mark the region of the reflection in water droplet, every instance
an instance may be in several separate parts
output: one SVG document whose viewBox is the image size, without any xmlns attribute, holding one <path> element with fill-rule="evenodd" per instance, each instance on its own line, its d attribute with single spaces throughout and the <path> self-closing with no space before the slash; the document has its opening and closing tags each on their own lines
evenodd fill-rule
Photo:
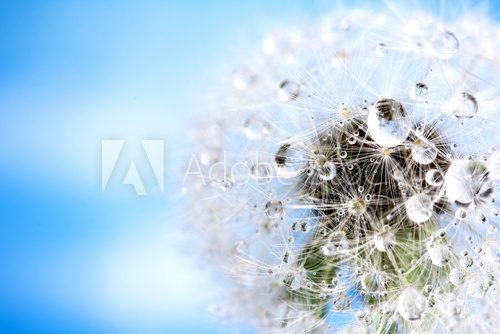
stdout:
<svg viewBox="0 0 500 334">
<path fill-rule="evenodd" d="M 432 241 L 430 241 L 426 244 L 427 250 L 427 252 L 431 261 L 435 266 L 442 267 L 448 264 L 450 257 L 451 254 L 449 249 L 447 245 L 440 243 Z"/>
<path fill-rule="evenodd" d="M 397 310 L 400 315 L 406 320 L 411 321 L 420 319 L 426 308 L 426 301 L 423 295 L 416 289 L 412 287 L 407 287 L 401 294 L 398 299 L 397 304 Z"/>
<path fill-rule="evenodd" d="M 410 98 L 415 101 L 424 100 L 428 97 L 428 93 L 429 93 L 427 85 L 423 83 L 416 83 L 411 86 L 410 85 L 409 94 Z"/>
<path fill-rule="evenodd" d="M 280 218 L 283 212 L 283 206 L 281 201 L 277 200 L 271 200 L 266 203 L 264 212 L 266 216 L 272 219 L 275 219 Z"/>
<path fill-rule="evenodd" d="M 417 194 L 411 197 L 405 202 L 405 206 L 407 214 L 409 219 L 418 224 L 420 224 L 428 220 L 432 216 L 433 212 L 432 210 L 433 204 L 429 196 L 425 194 L 421 193 L 422 194 Z"/>
<path fill-rule="evenodd" d="M 460 286 L 463 282 L 464 281 L 465 273 L 462 269 L 458 268 L 453 268 L 452 270 L 451 268 L 449 275 L 449 279 L 452 284 L 456 286 Z"/>
<path fill-rule="evenodd" d="M 375 247 L 381 252 L 385 252 L 393 248 L 396 243 L 396 239 L 394 231 L 388 225 L 384 225 L 384 226 L 381 231 L 374 235 L 373 239 Z"/>
<path fill-rule="evenodd" d="M 279 89 L 279 98 L 283 101 L 289 101 L 295 99 L 299 96 L 300 90 L 300 89 L 299 85 L 294 82 L 287 80 L 285 80 L 280 84 Z"/>
<path fill-rule="evenodd" d="M 401 103 L 392 99 L 383 99 L 376 102 L 374 106 L 371 107 L 369 111 L 367 124 L 370 135 L 376 143 L 384 147 L 392 147 L 400 144 L 407 138 L 411 128 L 411 123 L 406 111 Z"/>
<path fill-rule="evenodd" d="M 463 92 L 456 95 L 449 101 L 448 107 L 455 116 L 459 119 L 466 119 L 471 118 L 477 113 L 478 109 L 478 105 L 477 101 L 474 96 L 467 92 Z"/>
<path fill-rule="evenodd" d="M 458 52 L 459 46 L 459 42 L 455 35 L 452 32 L 446 31 L 437 34 L 433 36 L 430 42 L 431 51 L 434 56 L 440 59 L 446 60 L 451 58 Z"/>
</svg>

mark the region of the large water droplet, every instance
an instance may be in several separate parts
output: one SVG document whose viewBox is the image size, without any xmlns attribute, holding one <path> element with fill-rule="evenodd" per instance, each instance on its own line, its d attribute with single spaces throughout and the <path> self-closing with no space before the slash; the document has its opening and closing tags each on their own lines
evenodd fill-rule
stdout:
<svg viewBox="0 0 500 334">
<path fill-rule="evenodd" d="M 382 99 L 377 102 L 369 109 L 368 120 L 368 131 L 376 143 L 384 147 L 392 147 L 400 144 L 407 138 L 411 128 L 410 119 L 409 119 L 406 111 L 401 103 L 393 99 Z"/>
<path fill-rule="evenodd" d="M 465 92 L 455 95 L 448 103 L 448 108 L 457 118 L 461 119 L 465 119 L 472 118 L 478 111 L 478 104 L 476 99 L 472 94 Z"/>
<path fill-rule="evenodd" d="M 276 219 L 280 218 L 283 212 L 283 205 L 281 201 L 277 200 L 271 200 L 266 203 L 265 207 L 264 212 L 266 216 L 272 219 Z"/>
<path fill-rule="evenodd" d="M 328 181 L 333 179 L 337 174 L 336 166 L 333 162 L 328 160 L 326 156 L 322 154 L 316 154 L 310 163 L 312 168 L 316 171 L 319 178 L 324 181 Z"/>
<path fill-rule="evenodd" d="M 420 224 L 428 220 L 432 216 L 433 212 L 432 208 L 433 204 L 429 196 L 425 194 L 422 193 L 411 196 L 405 203 L 405 206 L 408 217 L 410 220 L 418 224 Z"/>
<path fill-rule="evenodd" d="M 463 207 L 467 207 L 471 205 L 486 205 L 490 200 L 494 192 L 494 186 L 492 181 L 489 177 L 488 171 L 482 163 L 474 161 L 458 160 L 452 163 L 445 176 L 445 181 L 446 193 L 449 201 Z"/>
<path fill-rule="evenodd" d="M 434 56 L 440 59 L 446 60 L 451 58 L 458 52 L 459 46 L 459 42 L 457 38 L 453 33 L 448 31 L 444 31 L 437 34 L 433 36 L 430 42 L 431 51 Z"/>
<path fill-rule="evenodd" d="M 432 163 L 435 159 L 437 157 L 438 151 L 434 144 L 430 141 L 424 138 L 417 138 L 413 144 L 412 142 L 411 151 L 411 155 L 413 160 L 420 164 L 425 165 Z"/>
<path fill-rule="evenodd" d="M 296 83 L 292 81 L 286 80 L 285 80 L 280 84 L 279 89 L 279 98 L 284 101 L 289 101 L 295 99 L 299 96 L 300 92 L 300 86 Z"/>
<path fill-rule="evenodd" d="M 416 289 L 412 287 L 408 287 L 403 291 L 398 299 L 397 304 L 397 310 L 401 317 L 408 321 L 419 320 L 422 316 L 425 310 L 427 305 L 426 300 L 422 294 Z"/>
<path fill-rule="evenodd" d="M 417 101 L 425 100 L 428 96 L 429 91 L 427 85 L 423 83 L 416 83 L 411 86 L 410 87 L 409 91 L 409 95 L 412 100 Z"/>
<path fill-rule="evenodd" d="M 349 245 L 345 233 L 341 232 L 333 232 L 329 237 L 324 246 L 323 244 L 322 250 L 323 254 L 327 256 L 332 256 L 339 253 L 343 253 L 347 250 Z"/>
</svg>

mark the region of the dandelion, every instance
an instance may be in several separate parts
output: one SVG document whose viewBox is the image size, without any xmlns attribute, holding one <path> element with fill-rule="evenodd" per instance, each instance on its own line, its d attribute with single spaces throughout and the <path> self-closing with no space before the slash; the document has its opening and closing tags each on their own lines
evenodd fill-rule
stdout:
<svg viewBox="0 0 500 334">
<path fill-rule="evenodd" d="M 477 8 L 466 8 L 454 17 L 436 17 L 429 12 L 413 10 L 411 17 L 389 5 L 389 10 L 374 11 L 358 10 L 332 15 L 293 33 L 285 30 L 266 36 L 262 49 L 240 71 L 219 107 L 220 113 L 214 113 L 197 134 L 199 170 L 186 184 L 192 223 L 202 240 L 205 257 L 229 279 L 224 316 L 246 321 L 265 333 L 436 333 L 452 331 L 462 333 L 494 332 L 498 325 L 498 272 L 500 261 L 497 236 L 498 212 L 495 201 L 499 171 L 498 135 L 500 27 Z"/>
</svg>

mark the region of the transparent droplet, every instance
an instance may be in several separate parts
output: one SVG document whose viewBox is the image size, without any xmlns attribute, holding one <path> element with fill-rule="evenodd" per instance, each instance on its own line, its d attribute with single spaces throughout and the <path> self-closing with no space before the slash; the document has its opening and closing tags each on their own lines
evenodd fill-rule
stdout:
<svg viewBox="0 0 500 334">
<path fill-rule="evenodd" d="M 288 101 L 296 99 L 299 95 L 300 93 L 300 86 L 296 83 L 288 80 L 284 80 L 280 85 L 279 88 L 279 98 L 283 101 Z"/>
<path fill-rule="evenodd" d="M 356 137 L 352 136 L 348 138 L 348 143 L 352 145 L 356 143 L 357 140 Z"/>
<path fill-rule="evenodd" d="M 376 143 L 383 147 L 392 147 L 400 144 L 406 140 L 411 129 L 411 123 L 406 111 L 401 103 L 392 99 L 383 99 L 376 102 L 374 106 L 371 107 L 369 111 L 367 124 L 370 135 Z"/>
<path fill-rule="evenodd" d="M 460 286 L 464 281 L 465 273 L 462 269 L 458 268 L 454 268 L 450 270 L 449 276 L 448 276 L 451 283 L 456 286 Z"/>
<path fill-rule="evenodd" d="M 417 138 L 413 144 L 412 142 L 411 155 L 413 160 L 420 164 L 425 165 L 432 163 L 435 159 L 437 157 L 438 151 L 434 144 L 428 140 L 423 138 Z"/>
<path fill-rule="evenodd" d="M 373 271 L 364 274 L 361 278 L 361 285 L 365 293 L 368 293 L 373 295 L 377 295 L 381 294 L 386 291 L 387 278 L 387 274 L 383 272 L 377 271 Z"/>
<path fill-rule="evenodd" d="M 473 260 L 470 256 L 466 255 L 467 256 L 462 256 L 460 260 L 460 264 L 465 268 L 471 267 L 473 264 Z"/>
<path fill-rule="evenodd" d="M 443 176 L 441 172 L 435 169 L 430 169 L 432 170 L 427 171 L 425 177 L 426 182 L 431 186 L 436 187 L 442 185 L 443 181 Z"/>
<path fill-rule="evenodd" d="M 374 235 L 373 239 L 375 247 L 380 251 L 385 252 L 393 248 L 396 243 L 396 239 L 394 231 L 388 225 L 384 225 L 384 226 L 381 231 Z"/>
<path fill-rule="evenodd" d="M 448 264 L 451 255 L 449 247 L 447 245 L 430 241 L 426 244 L 427 252 L 431 261 L 435 266 L 442 267 Z"/>
<path fill-rule="evenodd" d="M 414 84 L 410 86 L 409 93 L 410 98 L 415 101 L 419 101 L 427 99 L 429 92 L 427 85 L 419 82 Z"/>
<path fill-rule="evenodd" d="M 484 297 L 486 293 L 489 289 L 490 285 L 494 279 L 487 273 L 482 272 L 474 276 L 469 278 L 466 283 L 466 290 L 467 294 L 475 298 L 480 298 Z"/>
<path fill-rule="evenodd" d="M 477 114 L 478 110 L 478 104 L 476 99 L 472 94 L 465 92 L 455 95 L 448 103 L 448 107 L 452 114 L 459 119 L 466 119 L 471 118 Z"/>
<path fill-rule="evenodd" d="M 457 209 L 459 210 L 456 210 L 455 214 L 455 218 L 459 220 L 464 220 L 467 216 L 467 211 L 465 209 L 461 208 Z"/>
<path fill-rule="evenodd" d="M 379 43 L 376 48 L 376 53 L 377 57 L 381 57 L 381 58 L 386 56 L 388 52 L 388 49 L 386 44 L 384 43 Z"/>
<path fill-rule="evenodd" d="M 488 228 L 488 233 L 493 235 L 497 233 L 497 227 L 495 225 L 491 224 Z"/>
<path fill-rule="evenodd" d="M 347 157 L 347 152 L 345 151 L 341 151 L 339 155 L 340 157 L 344 159 L 345 158 Z"/>
<path fill-rule="evenodd" d="M 402 292 L 397 301 L 397 310 L 401 317 L 408 321 L 419 320 L 422 316 L 425 310 L 427 305 L 425 297 L 415 288 L 409 287 Z"/>
<path fill-rule="evenodd" d="M 468 207 L 471 205 L 488 205 L 494 193 L 494 186 L 492 181 L 489 177 L 487 169 L 482 163 L 474 161 L 456 160 L 450 166 L 445 176 L 445 184 L 448 201 L 463 207 Z"/>
<path fill-rule="evenodd" d="M 264 212 L 266 216 L 272 219 L 276 219 L 280 218 L 283 212 L 283 205 L 281 201 L 277 200 L 271 200 L 266 203 Z"/>
<path fill-rule="evenodd" d="M 253 140 L 259 140 L 268 136 L 271 134 L 273 128 L 270 123 L 256 116 L 251 116 L 245 121 L 244 126 L 244 132 L 248 139 Z"/>
<path fill-rule="evenodd" d="M 431 38 L 430 45 L 432 53 L 435 57 L 439 58 L 444 60 L 452 58 L 458 51 L 459 47 L 459 42 L 457 38 L 453 33 L 448 31 L 444 31 L 436 34 Z"/>
<path fill-rule="evenodd" d="M 284 144 L 280 147 L 275 156 L 275 161 L 277 169 L 278 176 L 285 178 L 295 177 L 305 171 L 305 168 L 310 160 L 310 155 L 308 149 L 303 145 L 297 142 L 293 142 Z"/>
<path fill-rule="evenodd" d="M 428 220 L 432 216 L 433 212 L 432 207 L 433 209 L 433 204 L 429 196 L 425 194 L 422 193 L 411 196 L 405 203 L 405 206 L 408 218 L 415 223 L 420 224 Z"/>
</svg>

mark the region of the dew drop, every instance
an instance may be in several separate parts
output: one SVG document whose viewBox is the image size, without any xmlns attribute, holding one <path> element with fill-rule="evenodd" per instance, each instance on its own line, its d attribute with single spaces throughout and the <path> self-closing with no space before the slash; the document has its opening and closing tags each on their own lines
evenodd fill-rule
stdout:
<svg viewBox="0 0 500 334">
<path fill-rule="evenodd" d="M 273 128 L 270 123 L 256 116 L 252 116 L 247 119 L 244 124 L 244 132 L 248 139 L 253 140 L 259 140 L 268 136 L 271 134 Z"/>
<path fill-rule="evenodd" d="M 396 239 L 394 231 L 387 225 L 385 225 L 382 229 L 381 231 L 374 235 L 373 239 L 375 247 L 381 252 L 385 252 L 393 248 L 396 243 Z"/>
<path fill-rule="evenodd" d="M 448 201 L 463 207 L 468 207 L 471 205 L 486 205 L 490 200 L 494 192 L 494 188 L 492 180 L 490 179 L 486 168 L 481 162 L 458 160 L 451 164 L 445 176 L 445 184 Z"/>
<path fill-rule="evenodd" d="M 449 263 L 450 256 L 450 251 L 448 247 L 444 244 L 439 243 L 435 243 L 432 241 L 430 241 L 426 244 L 427 252 L 431 261 L 434 265 L 438 267 L 442 267 Z"/>
<path fill-rule="evenodd" d="M 433 162 L 437 156 L 438 151 L 434 144 L 426 139 L 422 138 L 418 138 L 412 145 L 411 151 L 411 155 L 413 160 L 420 164 L 425 165 L 429 164 Z"/>
<path fill-rule="evenodd" d="M 419 82 L 414 84 L 410 86 L 409 93 L 410 98 L 415 101 L 418 101 L 425 100 L 428 96 L 429 91 L 427 85 Z"/>
<path fill-rule="evenodd" d="M 426 300 L 424 296 L 416 289 L 412 287 L 408 287 L 402 292 L 397 301 L 397 310 L 401 317 L 408 321 L 419 320 L 424 312 L 426 308 Z"/>
<path fill-rule="evenodd" d="M 459 119 L 466 119 L 471 118 L 477 114 L 478 110 L 478 104 L 476 99 L 472 94 L 465 92 L 456 95 L 449 101 L 448 106 L 449 110 Z"/>
<path fill-rule="evenodd" d="M 356 143 L 357 140 L 356 137 L 352 136 L 348 138 L 348 143 L 352 145 Z"/>
<path fill-rule="evenodd" d="M 458 268 L 454 268 L 450 270 L 449 276 L 448 276 L 451 283 L 456 286 L 460 286 L 464 281 L 465 273 L 462 269 Z"/>
<path fill-rule="evenodd" d="M 495 225 L 491 224 L 488 228 L 488 233 L 493 235 L 497 233 L 497 227 Z"/>
<path fill-rule="evenodd" d="M 422 193 L 411 196 L 405 203 L 405 206 L 408 217 L 410 220 L 418 224 L 420 224 L 428 220 L 432 216 L 433 212 L 432 208 L 433 204 L 429 196 L 425 194 Z"/>
<path fill-rule="evenodd" d="M 292 81 L 286 80 L 285 80 L 280 84 L 279 89 L 279 98 L 283 101 L 288 101 L 296 99 L 299 95 L 300 93 L 300 89 L 299 85 Z"/>
<path fill-rule="evenodd" d="M 281 217 L 283 212 L 283 205 L 281 201 L 277 200 L 271 200 L 266 203 L 264 212 L 266 216 L 272 219 L 277 219 Z"/>
<path fill-rule="evenodd" d="M 432 170 L 427 171 L 425 177 L 426 182 L 427 182 L 430 186 L 437 187 L 443 184 L 443 176 L 441 172 L 435 169 L 430 169 Z"/>
<path fill-rule="evenodd" d="M 308 149 L 303 145 L 296 142 L 284 144 L 280 147 L 275 156 L 275 161 L 277 169 L 277 172 L 280 177 L 287 178 L 298 176 L 301 172 L 305 171 L 305 168 L 310 159 Z"/>
<path fill-rule="evenodd" d="M 392 147 L 400 144 L 407 138 L 411 128 L 410 119 L 409 119 L 406 111 L 401 103 L 393 99 L 381 99 L 372 106 L 369 111 L 367 124 L 369 133 L 376 143 L 384 147 Z"/>
<path fill-rule="evenodd" d="M 452 58 L 458 51 L 459 47 L 459 42 L 457 38 L 453 33 L 448 31 L 444 31 L 433 36 L 430 42 L 431 51 L 434 56 L 440 59 L 444 60 Z"/>
</svg>

